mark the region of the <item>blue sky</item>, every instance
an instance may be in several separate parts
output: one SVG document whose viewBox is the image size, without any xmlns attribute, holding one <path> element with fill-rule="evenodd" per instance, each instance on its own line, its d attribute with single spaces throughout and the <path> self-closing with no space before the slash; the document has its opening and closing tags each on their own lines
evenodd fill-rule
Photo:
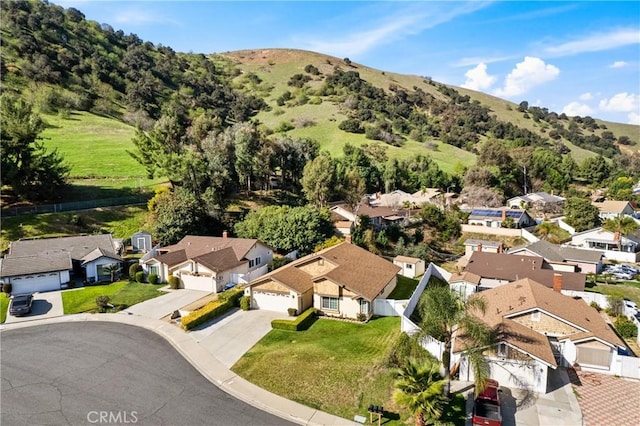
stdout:
<svg viewBox="0 0 640 426">
<path fill-rule="evenodd" d="M 554 1 L 445 1 L 441 2 L 423 1 L 279 1 L 121 1 L 53 0 L 62 7 L 74 7 L 84 13 L 87 18 L 139 36 L 143 40 L 168 46 L 180 52 L 212 53 L 243 49 L 274 48 L 296 48 L 322 52 L 386 71 L 429 76 L 437 81 L 489 93 L 518 103 L 523 100 L 559 113 L 594 117 L 625 123 L 640 124 L 640 2 Z"/>
</svg>

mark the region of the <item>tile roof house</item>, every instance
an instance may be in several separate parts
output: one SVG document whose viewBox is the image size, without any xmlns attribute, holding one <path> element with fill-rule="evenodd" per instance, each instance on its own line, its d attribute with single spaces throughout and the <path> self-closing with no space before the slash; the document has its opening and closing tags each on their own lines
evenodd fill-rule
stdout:
<svg viewBox="0 0 640 426">
<path fill-rule="evenodd" d="M 109 269 L 111 265 L 120 266 L 122 261 L 119 252 L 122 248 L 121 244 L 109 234 L 101 234 L 12 241 L 8 253 L 2 260 L 0 268 L 0 278 L 3 282 L 12 284 L 12 290 L 13 294 L 30 293 L 63 289 L 71 280 L 108 281 L 112 278 Z"/>
<path fill-rule="evenodd" d="M 475 251 L 481 251 L 493 253 L 502 253 L 504 250 L 504 246 L 502 242 L 492 241 L 488 240 L 472 239 L 468 239 L 464 241 L 465 249 L 465 256 L 468 257 Z"/>
<path fill-rule="evenodd" d="M 179 277 L 183 288 L 213 292 L 223 291 L 226 286 L 241 283 L 245 283 L 266 273 L 273 256 L 273 250 L 257 239 L 230 238 L 225 231 L 222 237 L 202 236 L 187 236 L 174 245 L 156 248 L 152 250 L 139 261 L 147 274 L 157 274 L 160 280 L 164 282 L 172 275 Z"/>
<path fill-rule="evenodd" d="M 627 215 L 629 216 L 633 215 L 635 211 L 630 202 L 626 201 L 606 200 L 601 202 L 594 202 L 591 204 L 598 208 L 599 212 L 599 217 L 604 220 L 613 218 L 620 217 Z"/>
<path fill-rule="evenodd" d="M 463 271 L 472 273 L 480 277 L 480 281 L 478 285 L 478 290 L 496 287 L 524 278 L 529 278 L 550 288 L 554 286 L 554 275 L 560 275 L 562 279 L 562 290 L 584 291 L 585 285 L 585 274 L 574 272 L 554 271 L 543 258 L 536 256 L 527 256 L 502 253 L 488 253 L 483 251 L 473 253 Z"/>
<path fill-rule="evenodd" d="M 368 317 L 374 314 L 374 301 L 378 298 L 386 298 L 395 288 L 400 268 L 388 261 L 355 245 L 345 242 L 303 257 L 250 282 L 245 289 L 245 295 L 251 297 L 251 308 L 285 312 L 294 308 L 298 314 L 311 307 L 318 308 L 324 315 L 357 319 L 361 314 Z"/>
<path fill-rule="evenodd" d="M 483 297 L 486 304 L 485 312 L 472 312 L 494 330 L 497 336 L 497 344 L 484 353 L 489 362 L 491 378 L 498 380 L 502 385 L 522 388 L 532 388 L 539 392 L 547 392 L 547 371 L 562 366 L 580 365 L 581 369 L 614 374 L 617 352 L 626 349 L 625 344 L 596 310 L 582 300 L 566 296 L 531 279 L 525 278 L 506 285 L 482 292 L 471 297 Z M 466 348 L 463 338 L 456 336 L 453 345 L 453 358 L 461 361 L 460 380 L 472 380 L 473 373 L 463 358 Z"/>
<path fill-rule="evenodd" d="M 334 218 L 335 216 L 341 224 L 342 228 L 346 228 L 345 220 L 355 224 L 357 217 L 361 215 L 365 215 L 369 217 L 373 226 L 377 228 L 383 228 L 394 223 L 401 223 L 409 217 L 409 211 L 396 209 L 389 207 L 371 205 L 364 201 L 357 206 L 354 214 L 352 209 L 344 203 L 335 204 L 328 209 Z"/>
<path fill-rule="evenodd" d="M 527 255 L 542 257 L 549 265 L 553 269 L 557 271 L 580 272 L 585 274 L 590 273 L 600 273 L 602 269 L 602 258 L 603 256 L 601 252 L 570 247 L 564 247 L 553 244 L 543 240 L 538 241 L 525 246 L 513 248 L 508 250 L 508 254 Z"/>
<path fill-rule="evenodd" d="M 518 228 L 524 228 L 536 225 L 535 220 L 528 214 L 526 210 L 520 209 L 512 209 L 504 207 L 500 208 L 478 208 L 472 209 L 468 221 L 468 225 L 479 225 L 489 227 L 498 228 L 502 227 L 504 222 L 510 218 L 513 222 L 513 227 Z"/>
<path fill-rule="evenodd" d="M 423 204 L 435 202 L 436 198 L 442 194 L 438 188 L 424 188 L 423 190 L 417 191 L 411 194 L 401 190 L 395 190 L 391 192 L 383 194 L 379 193 L 369 196 L 370 205 L 390 207 L 396 209 L 406 208 L 413 209 L 418 209 Z"/>
</svg>

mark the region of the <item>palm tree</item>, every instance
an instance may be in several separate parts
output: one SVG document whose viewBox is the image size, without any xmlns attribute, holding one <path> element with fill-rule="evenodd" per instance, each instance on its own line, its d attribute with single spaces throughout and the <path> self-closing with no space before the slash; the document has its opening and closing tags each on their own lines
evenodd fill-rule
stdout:
<svg viewBox="0 0 640 426">
<path fill-rule="evenodd" d="M 447 399 L 443 390 L 447 382 L 439 373 L 439 364 L 431 359 L 421 360 L 410 358 L 403 367 L 396 370 L 397 377 L 394 384 L 395 390 L 393 395 L 394 401 L 400 405 L 407 407 L 416 416 L 416 426 L 421 426 L 425 425 L 426 421 L 434 422 L 440 418 L 445 403 Z"/>
<path fill-rule="evenodd" d="M 550 237 L 555 231 L 555 225 L 550 222 L 544 222 L 540 224 L 539 224 L 537 228 L 537 233 L 541 240 L 548 240 Z"/>
<path fill-rule="evenodd" d="M 108 265 L 103 268 L 104 271 L 109 273 L 110 275 L 110 282 L 114 282 L 116 273 L 120 272 L 120 267 L 117 263 L 113 263 Z"/>
<path fill-rule="evenodd" d="M 428 335 L 444 343 L 442 362 L 447 383 L 445 389 L 448 396 L 450 388 L 451 353 L 454 333 L 464 342 L 463 346 L 475 375 L 476 387 L 476 392 L 480 392 L 484 389 L 488 375 L 488 367 L 485 359 L 482 355 L 482 351 L 492 343 L 492 333 L 490 328 L 475 315 L 473 311 L 484 314 L 486 306 L 486 302 L 482 296 L 475 296 L 463 301 L 457 293 L 446 285 L 429 285 L 422 296 L 418 305 L 418 310 L 420 331 L 415 335 L 420 341 Z"/>
<path fill-rule="evenodd" d="M 636 232 L 639 228 L 638 224 L 636 223 L 634 219 L 629 216 L 621 216 L 611 219 L 607 219 L 602 226 L 604 230 L 614 233 L 614 239 L 618 245 L 618 249 L 621 250 L 621 236 L 624 234 L 630 234 Z"/>
</svg>

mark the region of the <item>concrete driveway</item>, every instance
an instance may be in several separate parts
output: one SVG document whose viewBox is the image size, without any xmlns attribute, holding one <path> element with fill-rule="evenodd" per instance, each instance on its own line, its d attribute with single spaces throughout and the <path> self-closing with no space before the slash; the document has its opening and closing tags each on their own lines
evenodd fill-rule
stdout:
<svg viewBox="0 0 640 426">
<path fill-rule="evenodd" d="M 61 291 L 50 291 L 52 292 L 34 293 L 31 312 L 29 315 L 18 317 L 13 316 L 7 310 L 7 316 L 5 322 L 7 324 L 33 320 L 51 318 L 64 315 L 62 302 Z"/>
<path fill-rule="evenodd" d="M 170 291 L 167 294 L 139 303 L 124 310 L 120 313 L 138 315 L 154 319 L 160 319 L 187 305 L 192 303 L 210 294 L 209 292 L 184 289 Z"/>
<path fill-rule="evenodd" d="M 278 318 L 290 319 L 287 314 L 263 310 L 256 310 L 244 311 L 236 309 L 208 324 L 192 331 L 189 334 L 222 363 L 225 367 L 230 368 L 254 345 L 271 330 L 271 321 Z"/>
</svg>

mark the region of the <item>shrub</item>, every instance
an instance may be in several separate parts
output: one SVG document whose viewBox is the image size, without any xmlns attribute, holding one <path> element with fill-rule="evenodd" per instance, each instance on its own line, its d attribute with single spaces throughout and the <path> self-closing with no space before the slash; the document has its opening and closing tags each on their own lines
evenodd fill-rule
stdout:
<svg viewBox="0 0 640 426">
<path fill-rule="evenodd" d="M 229 302 L 220 300 L 214 300 L 201 308 L 188 314 L 187 316 L 183 317 L 181 323 L 183 328 L 188 331 L 217 317 L 230 310 L 232 306 Z"/>
<path fill-rule="evenodd" d="M 110 306 L 110 297 L 107 295 L 101 295 L 96 297 L 96 304 L 98 308 L 99 312 L 104 313 Z"/>
<path fill-rule="evenodd" d="M 129 266 L 129 276 L 131 280 L 135 279 L 136 275 L 137 272 L 142 271 L 142 267 L 139 263 L 135 263 Z"/>
<path fill-rule="evenodd" d="M 135 278 L 136 282 L 141 283 L 145 282 L 144 281 L 145 275 L 144 271 L 138 271 L 137 273 L 136 271 Z"/>
<path fill-rule="evenodd" d="M 235 288 L 230 290 L 223 292 L 218 295 L 218 299 L 224 302 L 228 302 L 232 307 L 238 307 L 240 304 L 240 299 L 243 297 L 244 293 L 243 289 Z"/>
<path fill-rule="evenodd" d="M 403 332 L 395 340 L 390 346 L 389 352 L 385 355 L 385 363 L 388 367 L 395 368 L 399 368 L 405 365 L 406 361 L 411 358 L 421 360 L 434 359 L 432 355 L 420 345 L 416 339 Z"/>
<path fill-rule="evenodd" d="M 293 308 L 288 308 L 288 310 L 287 311 L 289 316 L 293 317 L 297 315 L 297 309 Z"/>
<path fill-rule="evenodd" d="M 363 322 L 365 322 L 367 319 L 367 315 L 363 313 L 358 313 L 356 317 L 358 321 Z"/>
<path fill-rule="evenodd" d="M 638 336 L 638 330 L 637 326 L 626 317 L 624 316 L 618 316 L 615 322 L 614 321 L 614 326 L 619 335 L 623 338 L 632 338 Z"/>
<path fill-rule="evenodd" d="M 296 128 L 290 122 L 286 121 L 283 121 L 279 123 L 279 125 L 273 130 L 277 133 L 283 133 Z"/>
<path fill-rule="evenodd" d="M 364 133 L 365 131 L 360 121 L 356 119 L 349 119 L 342 121 L 338 126 L 339 129 L 350 133 Z"/>
<path fill-rule="evenodd" d="M 171 275 L 168 280 L 169 286 L 172 289 L 178 289 L 180 286 L 180 279 L 176 276 Z"/>
<path fill-rule="evenodd" d="M 10 283 L 4 283 L 2 286 L 2 291 L 7 294 L 11 294 L 12 290 L 12 284 Z"/>
<path fill-rule="evenodd" d="M 272 271 L 281 267 L 291 262 L 293 260 L 291 259 L 283 256 L 281 257 L 274 257 L 272 261 L 268 266 L 268 271 Z"/>
<path fill-rule="evenodd" d="M 602 309 L 599 304 L 594 301 L 590 303 L 590 306 L 595 309 L 599 312 L 601 312 Z"/>
<path fill-rule="evenodd" d="M 240 307 L 243 311 L 247 311 L 250 310 L 251 304 L 251 298 L 248 296 L 243 296 L 240 300 Z"/>
<path fill-rule="evenodd" d="M 156 284 L 159 282 L 159 278 L 157 274 L 149 274 L 148 281 L 151 284 Z"/>
<path fill-rule="evenodd" d="M 271 325 L 273 329 L 277 329 L 291 331 L 300 331 L 308 329 L 315 321 L 317 319 L 316 308 L 310 308 L 300 315 L 294 320 L 289 320 L 277 319 L 272 321 Z"/>
</svg>

